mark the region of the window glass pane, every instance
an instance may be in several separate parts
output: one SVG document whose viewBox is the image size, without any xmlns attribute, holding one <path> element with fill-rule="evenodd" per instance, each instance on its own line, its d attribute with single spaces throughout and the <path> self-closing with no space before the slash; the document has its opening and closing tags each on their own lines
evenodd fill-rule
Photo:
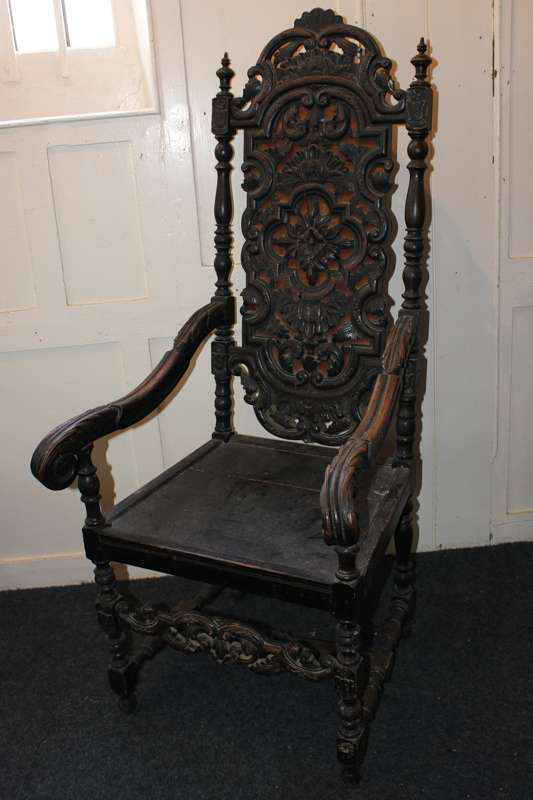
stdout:
<svg viewBox="0 0 533 800">
<path fill-rule="evenodd" d="M 57 34 L 53 4 L 53 0 L 11 0 L 11 5 L 18 52 L 28 52 L 52 50 L 58 50 Z"/>
<path fill-rule="evenodd" d="M 111 0 L 64 0 L 64 5 L 68 29 L 70 47 L 76 48 L 115 45 L 113 18 Z"/>
</svg>

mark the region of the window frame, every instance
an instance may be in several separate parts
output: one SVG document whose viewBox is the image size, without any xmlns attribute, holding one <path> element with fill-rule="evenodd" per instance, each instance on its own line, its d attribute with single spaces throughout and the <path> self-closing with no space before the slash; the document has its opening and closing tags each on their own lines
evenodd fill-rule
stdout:
<svg viewBox="0 0 533 800">
<path fill-rule="evenodd" d="M 17 52 L 15 46 L 9 0 L 0 0 L 0 59 L 2 78 L 0 88 L 0 107 L 6 93 L 10 96 L 19 96 L 23 90 L 25 66 L 31 64 L 34 71 L 39 62 L 49 70 L 51 60 L 57 58 L 57 70 L 56 79 L 62 82 L 67 93 L 71 88 L 73 95 L 78 89 L 72 85 L 71 66 L 90 70 L 92 61 L 96 66 L 102 53 L 113 53 L 116 62 L 124 48 L 119 21 L 126 18 L 128 27 L 132 30 L 136 29 L 134 4 L 125 0 L 111 0 L 115 40 L 115 44 L 87 47 L 71 47 L 67 45 L 67 37 L 63 14 L 63 0 L 53 0 L 58 36 L 59 50 Z M 143 45 L 148 51 L 149 69 L 145 70 L 145 84 L 142 91 L 150 101 L 137 108 L 90 111 L 76 113 L 24 114 L 15 119 L 2 119 L 3 113 L 0 108 L 0 128 L 39 124 L 46 122 L 130 116 L 160 113 L 160 108 L 152 17 L 151 0 L 140 0 L 146 13 L 147 39 Z M 138 31 L 136 31 L 136 56 L 142 61 Z M 89 58 L 94 53 L 94 59 Z"/>
</svg>

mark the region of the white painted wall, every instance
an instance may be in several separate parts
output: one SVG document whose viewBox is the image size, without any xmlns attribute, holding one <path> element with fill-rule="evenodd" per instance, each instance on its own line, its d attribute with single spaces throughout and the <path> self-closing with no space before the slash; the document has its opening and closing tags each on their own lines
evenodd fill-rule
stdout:
<svg viewBox="0 0 533 800">
<path fill-rule="evenodd" d="M 53 426 L 91 406 L 110 401 L 133 388 L 148 374 L 188 316 L 211 296 L 214 279 L 212 265 L 213 144 L 209 130 L 210 101 L 217 88 L 215 72 L 226 49 L 237 74 L 233 88 L 239 93 L 265 42 L 307 9 L 302 0 L 270 0 L 267 14 L 262 0 L 151 0 L 162 113 L 123 119 L 81 120 L 0 131 L 0 175 L 4 189 L 1 208 L 0 369 L 2 380 L 0 435 L 3 477 L 0 483 L 0 587 L 60 584 L 91 579 L 91 565 L 83 559 L 80 532 L 83 513 L 75 488 L 54 495 L 31 478 L 28 464 L 35 445 Z M 491 531 L 491 464 L 497 428 L 500 432 L 498 455 L 509 445 L 509 406 L 527 418 L 529 383 L 524 370 L 533 323 L 529 310 L 515 315 L 516 390 L 510 404 L 497 406 L 498 258 L 493 222 L 499 219 L 499 96 L 492 97 L 492 37 L 496 18 L 496 55 L 499 59 L 500 10 L 481 0 L 340 0 L 331 4 L 350 21 L 367 27 L 395 61 L 394 76 L 405 89 L 414 74 L 410 62 L 421 34 L 429 38 L 436 95 L 436 124 L 432 141 L 430 246 L 426 290 L 428 310 L 426 392 L 422 406 L 421 449 L 423 463 L 418 511 L 418 549 L 489 544 Z M 213 424 L 209 346 L 203 347 L 195 370 L 158 416 L 96 446 L 106 508 L 210 437 Z M 396 271 L 389 286 L 395 317 L 401 288 L 403 205 L 407 184 L 404 130 L 398 134 L 399 173 L 392 205 L 399 221 Z M 514 433 L 513 474 L 522 475 L 511 494 L 522 509 L 526 472 L 533 464 Z M 236 421 L 239 432 L 262 435 L 252 410 L 244 404 L 236 384 Z M 531 101 L 512 116 L 503 99 L 502 118 L 530 129 Z M 508 467 L 493 473 L 493 498 L 507 495 Z M 533 504 L 529 503 L 520 538 L 533 538 Z M 516 39 L 514 58 L 531 59 L 525 37 Z M 530 240 L 521 227 L 514 240 L 528 251 Z M 529 0 L 514 0 L 515 13 L 524 14 Z M 519 203 L 522 184 L 515 179 L 513 201 Z M 234 183 L 241 182 L 238 144 Z M 237 268 L 234 277 L 237 293 L 243 285 Z M 505 149 L 512 140 L 502 138 L 502 177 Z M 236 224 L 236 261 L 240 251 L 239 228 Z M 502 30 L 510 30 L 512 19 L 505 17 Z M 519 25 L 532 25 L 526 13 Z"/>
</svg>

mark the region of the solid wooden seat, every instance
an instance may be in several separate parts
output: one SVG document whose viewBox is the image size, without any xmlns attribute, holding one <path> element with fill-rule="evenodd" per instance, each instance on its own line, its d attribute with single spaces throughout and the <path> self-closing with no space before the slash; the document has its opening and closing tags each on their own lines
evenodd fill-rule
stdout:
<svg viewBox="0 0 533 800">
<path fill-rule="evenodd" d="M 206 564 L 211 566 L 210 582 L 222 581 L 248 589 L 252 580 L 258 593 L 285 597 L 284 584 L 301 586 L 300 601 L 312 593 L 311 604 L 329 608 L 331 585 L 335 582 L 336 555 L 333 549 L 324 547 L 319 497 L 326 468 L 337 453 L 334 448 L 323 448 L 237 435 L 227 443 L 212 440 L 119 504 L 104 516 L 110 524 L 101 540 L 110 546 L 137 548 L 139 564 L 146 565 L 145 558 L 151 553 L 158 568 L 173 574 L 204 578 Z M 360 482 L 356 503 L 361 533 L 360 569 L 363 577 L 390 539 L 408 495 L 409 469 L 378 463 Z M 129 552 L 128 563 L 135 563 L 135 555 Z"/>
<path fill-rule="evenodd" d="M 420 371 L 421 294 L 425 209 L 424 175 L 432 102 L 427 70 L 431 62 L 422 39 L 413 60 L 416 76 L 407 91 L 397 89 L 376 39 L 330 10 L 313 9 L 269 42 L 250 71 L 241 98 L 231 92 L 232 69 L 226 53 L 217 72 L 220 90 L 213 101 L 212 130 L 216 140 L 216 295 L 183 326 L 172 347 L 144 382 L 126 396 L 67 421 L 46 436 L 33 454 L 32 473 L 51 490 L 65 489 L 76 479 L 87 511 L 83 532 L 86 555 L 95 565 L 98 621 L 107 636 L 110 659 L 107 676 L 124 712 L 135 708 L 135 689 L 142 663 L 167 645 L 187 654 L 203 650 L 218 664 L 240 664 L 264 676 L 283 671 L 313 681 L 331 680 L 339 698 L 337 752 L 346 784 L 360 779 L 369 731 L 401 637 L 409 631 L 416 598 L 411 560 L 413 493 L 415 486 L 415 420 Z M 158 408 L 184 377 L 199 346 L 214 332 L 211 369 L 215 384 L 215 424 L 212 440 L 103 516 L 100 506 L 99 484 L 91 456 L 94 441 L 138 423 Z M 226 587 L 329 610 L 336 623 L 334 643 L 299 640 L 281 631 L 211 615 L 201 606 Z M 409 181 L 405 212 L 406 228 L 403 303 L 388 333 L 386 276 L 391 263 L 390 175 L 394 172 L 393 127 L 402 124 L 408 129 Z M 197 597 L 171 608 L 132 605 L 118 592 L 112 560 L 207 582 Z M 238 130 L 244 131 L 243 189 L 247 193 L 241 262 L 247 276 L 241 306 L 242 342 L 233 339 L 236 310 L 230 280 L 232 265 L 232 142 Z M 368 659 L 362 654 L 360 623 L 368 614 L 367 592 L 393 534 L 397 560 L 389 617 Z M 264 429 L 278 440 L 239 436 L 233 428 L 233 377 L 240 377 L 246 398 Z M 380 463 L 380 453 L 396 414 L 396 450 L 391 462 Z M 146 636 L 137 646 L 126 631 Z"/>
</svg>

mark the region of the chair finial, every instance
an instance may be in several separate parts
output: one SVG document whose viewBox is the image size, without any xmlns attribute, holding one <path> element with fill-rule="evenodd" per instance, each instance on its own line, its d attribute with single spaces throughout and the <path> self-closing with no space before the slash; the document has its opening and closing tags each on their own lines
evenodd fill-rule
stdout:
<svg viewBox="0 0 533 800">
<path fill-rule="evenodd" d="M 219 79 L 221 92 L 229 92 L 231 81 L 235 74 L 233 70 L 229 66 L 230 60 L 226 51 L 221 61 L 222 66 L 217 71 L 217 75 Z"/>
<path fill-rule="evenodd" d="M 427 50 L 427 46 L 423 37 L 422 36 L 419 43 L 417 46 L 418 54 L 411 59 L 411 62 L 415 68 L 415 83 L 420 83 L 427 84 L 427 70 L 432 61 L 431 57 L 426 54 Z"/>
</svg>

